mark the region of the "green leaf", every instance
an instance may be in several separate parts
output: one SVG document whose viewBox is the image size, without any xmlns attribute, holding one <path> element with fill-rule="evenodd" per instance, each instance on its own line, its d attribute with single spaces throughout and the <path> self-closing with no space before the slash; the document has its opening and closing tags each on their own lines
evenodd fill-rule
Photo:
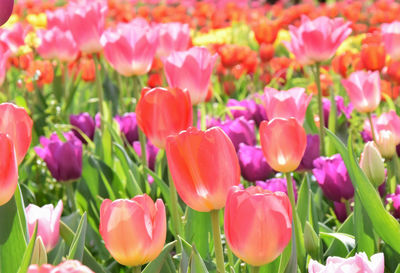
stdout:
<svg viewBox="0 0 400 273">
<path fill-rule="evenodd" d="M 320 232 L 320 238 L 323 239 L 330 239 L 332 238 L 337 240 L 345 247 L 348 252 L 355 247 L 355 241 L 354 236 L 348 234 L 342 233 L 332 233 Z"/>
<path fill-rule="evenodd" d="M 298 270 L 297 257 L 296 247 L 295 232 L 293 227 L 292 232 L 292 236 L 291 243 L 292 241 L 292 246 L 289 258 L 289 260 L 285 268 L 285 269 L 284 273 L 297 273 Z"/>
<path fill-rule="evenodd" d="M 305 222 L 306 222 L 308 218 L 309 204 L 309 189 L 308 185 L 309 185 L 308 181 L 308 176 L 307 173 L 304 177 L 303 181 L 301 184 L 298 195 L 297 206 L 297 210 L 300 221 L 303 229 L 304 229 Z"/>
<path fill-rule="evenodd" d="M 27 247 L 23 256 L 23 258 L 19 268 L 18 273 L 23 273 L 27 272 L 32 256 L 33 251 L 35 244 L 37 233 L 38 226 L 38 222 L 36 222 L 33 234 L 32 233 L 32 237 Z M 13 255 L 10 252 L 11 256 Z"/>
<path fill-rule="evenodd" d="M 333 240 L 324 254 L 324 257 L 333 256 L 346 257 L 348 253 L 348 250 L 346 246 L 344 246 L 340 240 Z M 337 233 L 353 234 L 354 230 L 354 226 L 353 221 L 354 214 L 353 213 L 348 216 L 348 217 L 342 225 L 338 228 Z"/>
<path fill-rule="evenodd" d="M 193 273 L 208 273 L 208 271 L 202 259 L 195 246 L 193 246 L 191 255 L 190 268 L 190 272 Z"/>
<path fill-rule="evenodd" d="M 163 267 L 165 262 L 166 262 L 167 257 L 169 257 L 171 251 L 174 247 L 176 243 L 176 241 L 173 241 L 164 246 L 163 250 L 157 258 L 149 263 L 142 272 L 143 273 L 159 273 Z"/>
<path fill-rule="evenodd" d="M 205 259 L 209 252 L 209 238 L 211 238 L 211 223 L 210 214 L 205 212 L 198 212 L 189 208 L 188 209 L 187 218 L 187 222 L 185 226 L 185 234 L 187 241 L 195 245 L 199 252 L 201 256 Z"/>
<path fill-rule="evenodd" d="M 374 229 L 381 238 L 397 252 L 400 253 L 400 244 L 398 243 L 400 240 L 400 226 L 396 219 L 385 210 L 379 195 L 359 166 L 352 151 L 351 134 L 349 137 L 348 150 L 344 145 L 337 137 L 328 130 L 327 133 L 332 140 L 342 157 L 347 168 L 356 193 L 360 199 L 363 207 L 371 220 Z"/>
<path fill-rule="evenodd" d="M 365 252 L 369 257 L 375 253 L 375 246 L 374 233 L 371 222 L 366 212 L 362 206 L 361 202 L 357 194 L 354 198 L 355 203 L 354 214 L 355 236 L 357 244 L 357 252 Z"/>
<path fill-rule="evenodd" d="M 72 259 L 82 261 L 85 244 L 85 240 L 87 225 L 87 217 L 86 213 L 84 213 L 81 219 L 79 224 L 75 235 L 70 247 L 69 253 L 67 257 L 68 259 Z"/>
</svg>

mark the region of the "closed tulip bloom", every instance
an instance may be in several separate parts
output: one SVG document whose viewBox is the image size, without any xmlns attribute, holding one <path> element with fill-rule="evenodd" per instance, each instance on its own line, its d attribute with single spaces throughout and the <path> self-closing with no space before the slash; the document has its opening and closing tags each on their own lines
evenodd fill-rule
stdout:
<svg viewBox="0 0 400 273">
<path fill-rule="evenodd" d="M 244 143 L 248 145 L 252 145 L 252 146 L 256 145 L 255 124 L 253 120 L 247 121 L 245 118 L 241 117 L 236 119 L 227 121 L 220 125 L 220 127 L 228 136 L 231 140 L 236 150 L 240 149 L 239 148 L 239 144 Z"/>
<path fill-rule="evenodd" d="M 224 226 L 227 242 L 233 253 L 239 258 L 245 262 L 253 266 L 259 266 L 264 265 L 272 261 L 281 254 L 291 239 L 292 231 L 292 211 L 288 196 L 281 192 L 271 192 L 258 187 L 251 187 L 243 190 L 238 187 L 232 187 L 229 192 L 226 204 L 225 213 Z"/>
<path fill-rule="evenodd" d="M 187 51 L 173 52 L 164 60 L 164 70 L 168 84 L 172 87 L 177 87 L 183 89 L 187 89 L 190 95 L 192 104 L 195 105 L 201 102 L 204 102 L 207 96 L 212 71 L 217 58 L 217 54 L 212 55 L 206 48 L 200 47 L 193 47 Z"/>
<path fill-rule="evenodd" d="M 69 26 L 68 22 L 69 18 L 68 10 L 65 8 L 59 8 L 53 11 L 47 10 L 46 9 L 47 29 L 51 29 L 55 27 L 63 31 L 67 31 L 69 30 Z"/>
<path fill-rule="evenodd" d="M 165 243 L 166 237 L 166 216 L 165 207 L 163 201 L 159 198 L 155 203 L 148 195 L 144 194 L 136 196 L 130 200 L 125 199 L 121 199 L 114 201 L 107 199 L 103 201 L 100 210 L 100 224 L 99 231 L 105 243 L 106 248 L 118 263 L 128 266 L 137 266 L 145 264 L 155 259 L 161 252 Z"/>
<path fill-rule="evenodd" d="M 100 42 L 100 38 L 104 30 L 105 21 L 105 17 L 107 9 L 107 5 L 98 1 L 94 1 L 81 4 L 71 3 L 68 7 L 68 20 L 69 28 L 80 50 L 85 53 L 96 53 L 102 51 L 102 46 Z"/>
<path fill-rule="evenodd" d="M 44 160 L 52 176 L 58 181 L 68 182 L 69 181 L 79 179 L 82 173 L 82 144 L 80 140 L 74 136 L 75 135 L 71 132 L 64 135 L 66 142 L 62 142 L 55 132 L 48 139 L 44 137 L 40 137 L 40 143 L 43 147 L 37 146 L 33 149 L 43 161 Z"/>
<path fill-rule="evenodd" d="M 248 181 L 254 182 L 258 180 L 264 180 L 271 176 L 274 173 L 272 169 L 266 161 L 261 148 L 256 146 L 247 145 L 243 143 L 240 143 L 238 151 L 238 157 L 242 176 Z"/>
<path fill-rule="evenodd" d="M 381 27 L 381 31 L 384 45 L 387 52 L 391 57 L 391 58 L 396 60 L 400 60 L 400 49 L 398 45 L 400 44 L 400 23 L 399 21 L 395 21 L 389 24 L 382 24 Z"/>
<path fill-rule="evenodd" d="M 41 238 L 47 252 L 51 251 L 57 244 L 59 239 L 59 229 L 60 219 L 63 209 L 63 204 L 61 200 L 60 200 L 55 208 L 54 208 L 52 204 L 46 205 L 42 207 L 39 207 L 33 204 L 28 205 L 25 210 L 27 221 L 29 236 L 32 236 L 37 222 L 38 224 L 37 232 L 37 236 Z"/>
<path fill-rule="evenodd" d="M 362 46 L 361 53 L 361 58 L 363 65 L 366 70 L 377 71 L 375 70 L 380 71 L 385 66 L 386 54 L 384 46 L 381 44 L 365 44 Z"/>
<path fill-rule="evenodd" d="M 230 112 L 234 118 L 244 117 L 247 120 L 254 120 L 258 127 L 262 120 L 267 120 L 266 112 L 264 106 L 260 104 L 257 104 L 254 100 L 248 99 L 240 101 L 233 99 L 229 99 L 227 103 L 227 106 Z"/>
<path fill-rule="evenodd" d="M 362 113 L 368 113 L 374 111 L 379 105 L 381 99 L 381 95 L 380 80 L 379 72 L 375 71 L 375 72 L 356 71 L 351 74 L 348 79 L 344 79 L 341 81 L 347 92 L 350 98 L 352 104 L 356 110 Z"/>
<path fill-rule="evenodd" d="M 206 131 L 200 131 L 196 128 L 190 128 L 175 135 L 168 137 L 166 148 L 166 153 L 171 174 L 178 193 L 182 200 L 190 207 L 195 210 L 203 212 L 207 212 L 224 208 L 229 188 L 240 183 L 240 167 L 234 146 L 228 136 L 219 127 L 214 127 Z"/>
<path fill-rule="evenodd" d="M 302 159 L 298 168 L 298 171 L 308 171 L 313 169 L 313 161 L 320 156 L 320 142 L 319 135 L 313 135 L 309 134 L 308 136 L 307 134 L 307 143 L 305 151 Z"/>
<path fill-rule="evenodd" d="M 152 144 L 152 143 L 148 141 L 146 144 L 146 156 L 148 165 L 151 170 L 155 171 L 155 167 L 158 151 L 159 153 L 159 149 Z M 133 143 L 133 147 L 139 158 L 141 157 L 141 145 L 139 141 L 134 141 Z"/>
<path fill-rule="evenodd" d="M 342 199 L 347 200 L 351 199 L 354 195 L 354 188 L 349 175 L 346 167 L 339 153 L 330 157 L 320 157 L 314 161 L 314 166 L 313 173 L 325 196 L 332 201 L 341 202 Z"/>
<path fill-rule="evenodd" d="M 286 119 L 276 118 L 269 122 L 263 121 L 260 126 L 260 140 L 262 149 L 267 162 L 275 171 L 282 172 L 290 172 L 296 170 L 301 161 L 305 151 L 307 143 L 307 137 L 304 128 L 299 124 L 295 118 Z"/>
<path fill-rule="evenodd" d="M 268 119 L 271 120 L 274 118 L 283 118 L 288 119 L 293 117 L 301 124 L 303 124 L 306 112 L 308 105 L 311 100 L 312 96 L 310 94 L 309 96 L 305 94 L 305 88 L 292 88 L 286 91 L 279 91 L 272 88 L 266 87 L 264 90 L 264 95 L 265 99 L 264 102 L 267 115 Z"/>
<path fill-rule="evenodd" d="M 93 118 L 90 114 L 86 112 L 87 113 L 83 113 L 75 115 L 70 115 L 69 120 L 70 120 L 70 124 L 80 129 L 88 138 L 92 140 L 94 139 L 95 129 L 95 122 Z M 82 143 L 86 143 L 86 141 L 77 130 L 73 130 L 73 132 L 77 138 L 78 137 L 82 142 Z"/>
<path fill-rule="evenodd" d="M 28 150 L 31 143 L 32 135 L 32 131 L 33 121 L 27 113 L 25 109 L 10 103 L 4 103 L 0 105 L 0 133 L 8 134 L 8 135 L 14 144 L 16 156 L 18 164 L 20 164 L 25 156 Z"/>
<path fill-rule="evenodd" d="M 138 125 L 145 134 L 155 146 L 161 149 L 164 149 L 166 144 L 166 139 L 169 135 L 176 134 L 183 130 L 187 129 L 192 123 L 192 109 L 189 93 L 178 88 L 171 88 L 167 89 L 163 88 L 154 88 L 152 89 L 144 88 L 136 108 L 136 113 Z"/>
<path fill-rule="evenodd" d="M 264 190 L 268 190 L 274 192 L 283 192 L 288 195 L 287 186 L 287 180 L 284 178 L 272 178 L 265 181 L 256 181 L 256 186 L 258 186 L 264 189 Z M 292 181 L 295 199 L 297 202 L 297 187 L 295 182 L 293 178 Z"/>
<path fill-rule="evenodd" d="M 318 262 L 311 259 L 308 268 L 308 273 L 329 273 L 331 272 L 340 273 L 350 272 L 355 273 L 384 273 L 384 253 L 379 253 L 372 255 L 370 261 L 365 253 L 361 252 L 362 253 L 356 253 L 355 256 L 349 258 L 335 257 L 328 257 L 326 261 L 326 265 L 323 265 Z"/>
<path fill-rule="evenodd" d="M 3 84 L 6 77 L 7 69 L 7 63 L 8 59 L 11 54 L 11 52 L 7 44 L 1 41 L 0 42 L 0 88 L 2 84 Z M 1 39 L 1 35 L 0 37 Z"/>
<path fill-rule="evenodd" d="M 389 112 L 382 113 L 376 120 L 375 125 L 374 123 L 374 128 L 379 134 L 379 131 L 383 130 L 387 130 L 391 132 L 392 132 L 394 139 L 395 145 L 396 145 L 400 144 L 400 117 L 394 110 L 390 110 Z"/>
<path fill-rule="evenodd" d="M 14 0 L 2 0 L 0 4 L 0 26 L 7 22 L 12 13 L 14 4 Z"/>
<path fill-rule="evenodd" d="M 119 73 L 124 76 L 143 75 L 150 71 L 157 48 L 158 42 L 158 31 L 135 20 L 129 23 L 122 23 L 118 25 L 116 29 L 109 29 L 104 32 L 101 38 L 101 43 L 104 49 L 105 56 L 110 65 Z"/>
<path fill-rule="evenodd" d="M 396 155 L 396 138 L 393 132 L 389 130 L 380 130 L 376 136 L 376 138 L 377 146 L 381 154 L 384 158 L 390 159 L 395 155 Z"/>
<path fill-rule="evenodd" d="M 5 204 L 11 199 L 14 194 L 18 181 L 18 168 L 14 146 L 13 142 L 9 136 L 5 134 L 0 133 L 0 186 L 0 206 Z"/>
<path fill-rule="evenodd" d="M 299 62 L 303 64 L 309 64 L 311 63 L 325 61 L 333 57 L 337 49 L 341 44 L 351 33 L 350 22 L 345 22 L 343 18 L 337 18 L 331 19 L 324 16 L 319 17 L 311 21 L 307 16 L 302 16 L 301 21 L 301 25 L 297 27 L 290 25 L 289 29 L 291 37 L 291 41 L 285 45 L 296 57 Z"/>
<path fill-rule="evenodd" d="M 132 144 L 134 142 L 139 140 L 139 136 L 137 122 L 137 117 L 135 112 L 130 112 L 132 113 L 126 113 L 122 116 L 115 116 L 115 120 L 116 120 L 120 127 L 120 130 L 123 134 L 128 142 L 128 143 Z"/>
<path fill-rule="evenodd" d="M 376 187 L 380 186 L 385 180 L 385 171 L 384 162 L 382 157 L 379 151 L 374 142 L 370 141 L 365 146 L 360 158 L 360 166 L 372 184 Z"/>
<path fill-rule="evenodd" d="M 158 24 L 156 27 L 159 31 L 159 42 L 157 50 L 157 56 L 161 58 L 165 58 L 169 56 L 171 52 L 176 51 L 182 51 L 187 49 L 189 44 L 190 38 L 190 32 L 189 25 L 175 22 L 171 23 Z"/>
<path fill-rule="evenodd" d="M 71 62 L 75 60 L 78 55 L 79 51 L 76 43 L 70 31 L 62 31 L 57 27 L 47 30 L 42 30 L 38 31 L 38 36 L 41 41 L 40 45 L 37 49 L 40 56 L 45 59 L 57 59 L 64 62 Z"/>
</svg>

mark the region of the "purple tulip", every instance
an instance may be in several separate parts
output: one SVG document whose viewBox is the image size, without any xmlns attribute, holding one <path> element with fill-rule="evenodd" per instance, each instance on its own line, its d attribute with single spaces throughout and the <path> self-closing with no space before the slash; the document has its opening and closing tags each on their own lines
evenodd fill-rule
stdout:
<svg viewBox="0 0 400 273">
<path fill-rule="evenodd" d="M 63 134 L 67 142 L 62 142 L 56 133 L 52 134 L 49 139 L 40 136 L 40 144 L 44 147 L 36 146 L 34 149 L 38 156 L 44 160 L 52 176 L 58 181 L 68 181 L 80 179 L 82 172 L 82 142 L 71 132 Z"/>
<path fill-rule="evenodd" d="M 254 120 L 257 125 L 258 126 L 261 122 L 262 121 L 267 119 L 266 114 L 265 108 L 262 105 L 255 103 L 255 101 L 248 99 L 240 101 L 233 99 L 229 99 L 227 105 L 227 106 L 233 117 L 234 118 L 244 117 L 247 120 Z"/>
<path fill-rule="evenodd" d="M 131 144 L 135 141 L 139 140 L 138 132 L 138 128 L 136 118 L 136 113 L 132 112 L 133 113 L 127 113 L 122 116 L 116 116 L 115 119 L 118 123 L 120 125 L 120 129 L 121 131 L 124 135 L 127 141 Z"/>
<path fill-rule="evenodd" d="M 237 152 L 238 151 L 240 143 L 244 143 L 252 146 L 256 145 L 255 126 L 254 121 L 247 121 L 245 118 L 241 117 L 236 119 L 227 121 L 223 123 L 220 127 L 230 138 Z"/>
<path fill-rule="evenodd" d="M 208 129 L 212 127 L 220 126 L 221 122 L 220 120 L 211 116 L 206 115 L 206 128 Z M 197 128 L 200 129 L 201 129 L 201 111 L 198 111 Z"/>
<path fill-rule="evenodd" d="M 155 169 L 156 158 L 158 153 L 159 149 L 152 144 L 152 143 L 148 141 L 146 145 L 146 156 L 149 168 L 154 171 Z M 133 147 L 135 151 L 140 158 L 141 155 L 141 149 L 140 142 L 138 141 L 134 141 L 133 143 Z"/>
<path fill-rule="evenodd" d="M 351 103 L 348 104 L 348 106 L 345 106 L 343 97 L 339 96 L 335 97 L 336 104 L 337 116 L 339 116 L 343 113 L 345 115 L 347 119 L 349 119 L 353 110 L 353 107 Z M 329 98 L 323 98 L 323 109 L 325 126 L 328 127 L 328 124 L 331 106 L 331 102 Z"/>
<path fill-rule="evenodd" d="M 339 153 L 328 158 L 326 157 L 320 157 L 314 160 L 314 166 L 313 173 L 325 196 L 330 200 L 339 202 L 343 199 L 348 200 L 354 196 L 354 189 L 345 165 Z"/>
<path fill-rule="evenodd" d="M 93 140 L 94 139 L 95 127 L 95 122 L 93 118 L 87 113 L 80 113 L 82 114 L 74 115 L 70 115 L 70 124 L 80 129 L 83 133 L 87 135 L 89 139 Z M 83 137 L 78 131 L 74 130 L 71 131 L 75 134 L 76 138 L 77 137 L 85 144 L 87 143 L 85 139 Z"/>
<path fill-rule="evenodd" d="M 320 156 L 320 142 L 319 135 L 313 135 L 309 134 L 308 136 L 307 134 L 307 143 L 305 152 L 298 168 L 299 171 L 307 171 L 312 170 L 314 165 L 313 164 L 314 160 Z"/>
<path fill-rule="evenodd" d="M 95 124 L 96 128 L 100 129 L 101 127 L 101 115 L 98 111 L 98 113 L 96 113 L 95 118 Z"/>
<path fill-rule="evenodd" d="M 344 222 L 347 218 L 347 216 L 346 205 L 344 203 L 340 202 L 338 202 L 334 201 L 334 211 L 337 218 L 340 222 Z"/>
<path fill-rule="evenodd" d="M 387 204 L 391 204 L 391 212 L 395 218 L 400 218 L 400 185 L 398 185 L 394 194 L 390 194 L 386 196 L 386 202 Z"/>
<path fill-rule="evenodd" d="M 242 176 L 248 181 L 254 182 L 258 180 L 265 180 L 275 172 L 271 168 L 266 161 L 262 151 L 260 147 L 255 146 L 251 146 L 241 143 L 239 146 L 238 155 L 241 172 Z"/>
<path fill-rule="evenodd" d="M 1 0 L 0 3 L 0 26 L 6 23 L 11 15 L 13 10 L 14 2 L 14 0 Z"/>
<path fill-rule="evenodd" d="M 274 192 L 279 191 L 288 194 L 287 189 L 287 183 L 286 179 L 282 178 L 271 178 L 273 179 L 269 179 L 264 182 L 262 181 L 256 181 L 256 185 L 259 186 L 264 189 Z M 297 191 L 296 184 L 294 180 L 292 180 L 295 199 L 297 202 Z"/>
</svg>

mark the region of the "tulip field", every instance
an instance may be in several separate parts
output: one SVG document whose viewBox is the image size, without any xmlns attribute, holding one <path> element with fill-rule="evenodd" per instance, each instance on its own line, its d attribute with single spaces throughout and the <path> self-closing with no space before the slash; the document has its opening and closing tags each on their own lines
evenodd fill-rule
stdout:
<svg viewBox="0 0 400 273">
<path fill-rule="evenodd" d="M 393 0 L 363 1 L 324 1 L 162 0 L 0 0 L 0 273 L 330 273 L 400 273 L 400 2 Z"/>
</svg>

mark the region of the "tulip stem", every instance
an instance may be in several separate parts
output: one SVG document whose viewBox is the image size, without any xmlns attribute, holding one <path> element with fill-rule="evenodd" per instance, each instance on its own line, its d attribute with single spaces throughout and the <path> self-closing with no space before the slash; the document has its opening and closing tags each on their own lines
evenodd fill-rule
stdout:
<svg viewBox="0 0 400 273">
<path fill-rule="evenodd" d="M 213 210 L 210 212 L 211 218 L 212 228 L 214 243 L 215 252 L 217 267 L 217 273 L 225 273 L 224 266 L 224 258 L 222 245 L 219 221 L 219 210 Z"/>
<path fill-rule="evenodd" d="M 132 273 L 141 273 L 141 266 L 136 266 L 132 268 Z"/>
<path fill-rule="evenodd" d="M 98 66 L 100 64 L 100 60 L 96 54 L 93 54 L 93 57 L 95 65 L 95 81 L 98 98 L 99 102 L 98 101 L 99 106 L 99 110 L 101 117 L 102 121 L 101 122 L 101 132 L 105 131 L 104 130 L 104 123 L 103 119 L 105 118 L 104 114 L 103 103 L 104 99 L 103 98 L 103 91 L 101 77 L 100 72 Z"/>
<path fill-rule="evenodd" d="M 200 122 L 201 126 L 200 129 L 202 130 L 206 130 L 206 103 L 204 102 L 205 103 L 201 103 L 201 118 L 200 116 L 201 124 Z"/>
<path fill-rule="evenodd" d="M 299 217 L 297 213 L 295 199 L 292 179 L 291 174 L 290 172 L 286 172 L 285 175 L 287 183 L 287 189 L 290 202 L 292 207 L 293 223 L 294 223 L 295 235 L 296 244 L 297 258 L 301 269 L 302 268 L 304 267 L 304 262 L 305 254 L 304 252 L 305 248 L 302 228 L 301 223 Z"/>
<path fill-rule="evenodd" d="M 325 156 L 325 140 L 324 136 L 325 132 L 324 129 L 325 125 L 323 111 L 322 97 L 322 93 L 320 79 L 320 64 L 318 61 L 315 66 L 315 69 L 314 76 L 318 92 L 318 102 L 319 122 L 320 126 L 319 127 L 319 131 L 321 150 L 321 155 Z"/>
<path fill-rule="evenodd" d="M 377 144 L 376 139 L 374 128 L 372 118 L 372 116 L 370 112 L 367 113 L 367 114 L 369 121 L 370 124 L 372 137 L 375 144 Z"/>
<path fill-rule="evenodd" d="M 76 203 L 75 199 L 74 190 L 72 182 L 69 182 L 65 183 L 67 198 L 68 204 L 72 211 L 73 212 L 77 211 L 76 210 Z"/>
<path fill-rule="evenodd" d="M 253 273 L 259 273 L 260 269 L 260 267 L 258 266 L 253 266 L 249 267 L 251 268 L 250 272 Z"/>
<path fill-rule="evenodd" d="M 143 167 L 147 167 L 147 163 L 146 148 L 146 137 L 142 130 L 139 127 L 138 130 L 139 138 L 141 150 L 141 162 L 143 166 Z"/>
<path fill-rule="evenodd" d="M 198 107 L 197 105 L 193 105 L 193 112 L 192 110 L 193 116 L 193 127 L 196 128 L 197 128 L 198 118 Z"/>
<path fill-rule="evenodd" d="M 171 174 L 169 170 L 168 169 L 169 187 L 170 191 L 171 205 L 172 221 L 176 240 L 180 241 L 178 237 L 181 233 L 180 226 L 180 219 L 178 209 L 178 198 L 177 193 Z M 177 252 L 181 252 L 180 246 L 179 242 L 176 246 Z"/>
</svg>

